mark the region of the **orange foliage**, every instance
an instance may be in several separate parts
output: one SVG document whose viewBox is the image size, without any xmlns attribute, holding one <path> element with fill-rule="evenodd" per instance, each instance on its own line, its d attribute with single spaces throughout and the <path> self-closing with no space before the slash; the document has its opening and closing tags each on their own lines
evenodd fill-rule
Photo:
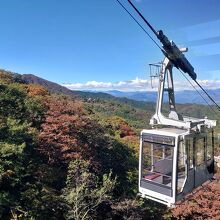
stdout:
<svg viewBox="0 0 220 220">
<path fill-rule="evenodd" d="M 136 134 L 132 128 L 123 118 L 117 117 L 112 117 L 109 121 L 113 126 L 114 127 L 119 131 L 119 134 L 121 138 L 123 138 L 129 136 L 136 136 Z"/>
<path fill-rule="evenodd" d="M 125 123 L 120 124 L 120 132 L 121 130 L 120 136 L 121 138 L 129 136 L 135 136 L 135 133 L 129 125 L 125 122 Z"/>
<path fill-rule="evenodd" d="M 13 78 L 12 75 L 8 74 L 6 71 L 2 70 L 0 70 L 0 81 L 4 82 L 4 83 L 8 84 L 13 82 Z"/>
<path fill-rule="evenodd" d="M 33 84 L 29 84 L 27 90 L 28 91 L 28 95 L 29 97 L 40 96 L 45 96 L 49 94 L 49 93 L 46 89 L 39 85 Z"/>
<path fill-rule="evenodd" d="M 139 153 L 139 137 L 133 129 L 123 118 L 114 116 L 116 117 L 111 117 L 108 121 L 111 126 L 115 130 L 119 133 L 120 138 L 120 142 L 130 147 L 130 149 L 133 149 L 136 155 L 136 157 Z"/>
</svg>

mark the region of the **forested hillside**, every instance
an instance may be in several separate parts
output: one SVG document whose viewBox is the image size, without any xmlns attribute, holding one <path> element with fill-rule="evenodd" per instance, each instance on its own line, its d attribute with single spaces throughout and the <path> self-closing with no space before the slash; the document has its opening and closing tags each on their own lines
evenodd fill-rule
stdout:
<svg viewBox="0 0 220 220">
<path fill-rule="evenodd" d="M 107 219 L 166 219 L 172 216 L 178 216 L 178 212 L 173 214 L 163 206 L 148 200 L 143 200 L 137 196 L 139 131 L 148 126 L 149 119 L 154 111 L 154 105 L 124 99 L 115 98 L 109 95 L 101 94 L 79 93 L 68 92 L 64 95 L 61 90 L 58 95 L 52 87 L 50 91 L 40 85 L 29 83 L 19 75 L 1 70 L 0 75 L 0 199 L 0 219 Z M 184 113 L 191 112 L 193 105 L 178 105 L 179 110 Z M 196 106 L 200 115 L 208 113 L 207 106 Z M 191 211 L 186 216 L 191 216 Z"/>
<path fill-rule="evenodd" d="M 126 120 L 118 116 L 101 117 L 101 113 L 97 115 L 92 107 L 72 97 L 53 95 L 39 85 L 27 84 L 20 78 L 5 72 L 1 72 L 0 91 L 0 116 L 1 120 L 0 135 L 1 146 L 0 151 L 0 219 L 115 219 L 126 219 L 130 217 L 136 219 L 155 218 L 159 218 L 162 214 L 163 209 L 150 203 L 146 206 L 143 200 L 136 198 L 137 188 L 137 176 L 138 160 L 137 156 L 138 138 L 136 131 Z"/>
</svg>

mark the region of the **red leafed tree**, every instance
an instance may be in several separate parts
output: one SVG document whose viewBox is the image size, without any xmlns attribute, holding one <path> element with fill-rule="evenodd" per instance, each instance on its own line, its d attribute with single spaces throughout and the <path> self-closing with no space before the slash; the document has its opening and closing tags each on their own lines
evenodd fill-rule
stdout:
<svg viewBox="0 0 220 220">
<path fill-rule="evenodd" d="M 133 169 L 135 161 L 133 153 L 125 144 L 110 136 L 106 131 L 105 127 L 101 126 L 85 109 L 80 102 L 60 97 L 49 97 L 46 101 L 46 105 L 48 109 L 45 117 L 45 121 L 42 125 L 40 134 L 39 135 L 39 142 L 37 149 L 40 154 L 40 158 L 44 158 L 44 162 L 45 166 L 41 167 L 38 172 L 39 179 L 43 179 L 44 181 L 50 178 L 52 180 L 54 176 L 59 177 L 59 180 L 65 179 L 65 175 L 68 163 L 78 158 L 85 160 L 91 164 L 90 171 L 95 173 L 100 176 L 112 170 L 113 176 L 118 176 L 117 180 L 120 191 L 115 192 L 117 195 L 122 194 L 134 183 L 128 179 L 127 172 Z M 59 184 L 54 179 L 53 184 Z"/>
<path fill-rule="evenodd" d="M 38 149 L 40 153 L 47 157 L 48 163 L 54 164 L 62 162 L 65 163 L 69 162 L 70 159 L 82 157 L 88 160 L 93 161 L 96 156 L 98 146 L 97 143 L 102 143 L 101 138 L 98 142 L 99 134 L 103 133 L 99 125 L 94 121 L 93 121 L 86 115 L 81 103 L 78 101 L 71 100 L 67 98 L 59 97 L 57 98 L 53 97 L 49 97 L 46 101 L 46 105 L 48 109 L 45 121 L 42 125 L 41 131 L 39 135 L 39 144 Z"/>
</svg>

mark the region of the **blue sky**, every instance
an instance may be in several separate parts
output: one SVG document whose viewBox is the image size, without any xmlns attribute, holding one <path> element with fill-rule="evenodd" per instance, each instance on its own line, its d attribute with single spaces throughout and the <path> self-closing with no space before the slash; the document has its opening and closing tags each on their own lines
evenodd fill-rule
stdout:
<svg viewBox="0 0 220 220">
<path fill-rule="evenodd" d="M 126 86 L 136 85 L 135 90 L 142 89 L 149 83 L 149 72 L 148 63 L 159 61 L 163 58 L 161 53 L 146 35 L 131 19 L 114 0 L 31 0 L 0 0 L 1 11 L 0 16 L 1 33 L 0 38 L 0 68 L 20 73 L 31 73 L 57 83 L 67 83 L 72 89 L 106 89 L 119 88 L 126 90 Z M 200 80 L 211 88 L 220 86 L 220 0 L 186 0 L 182 1 L 178 0 L 132 0 L 135 4 L 157 30 L 162 29 L 177 45 L 184 46 L 189 45 L 189 51 L 186 56 L 194 66 Z M 121 0 L 134 15 L 126 0 Z M 180 82 L 182 79 L 177 72 L 176 77 Z"/>
</svg>

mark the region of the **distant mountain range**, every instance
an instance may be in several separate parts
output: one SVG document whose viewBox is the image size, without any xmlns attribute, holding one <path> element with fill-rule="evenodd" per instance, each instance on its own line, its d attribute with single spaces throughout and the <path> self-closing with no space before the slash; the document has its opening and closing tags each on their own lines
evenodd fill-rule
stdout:
<svg viewBox="0 0 220 220">
<path fill-rule="evenodd" d="M 157 92 L 153 91 L 139 92 L 123 92 L 115 90 L 110 90 L 112 91 L 104 91 L 107 93 L 112 95 L 116 97 L 124 97 L 138 101 L 144 101 L 151 102 L 155 102 L 157 98 Z M 205 102 L 197 92 L 198 91 L 188 90 L 184 90 L 182 91 L 176 91 L 175 93 L 175 97 L 176 103 L 184 104 L 186 103 L 205 104 L 207 104 Z M 216 89 L 214 90 L 207 90 L 207 91 L 214 99 L 217 103 L 220 103 L 220 89 Z M 207 101 L 208 99 L 204 93 L 200 92 Z M 167 97 L 165 94 L 164 100 L 165 102 L 167 101 Z"/>
<path fill-rule="evenodd" d="M 21 78 L 29 83 L 39 84 L 43 86 L 48 89 L 51 93 L 54 93 L 70 95 L 76 95 L 85 98 L 102 98 L 109 99 L 113 98 L 112 96 L 120 98 L 124 98 L 131 99 L 137 101 L 152 102 L 156 102 L 157 98 L 157 92 L 153 91 L 149 91 L 143 92 L 144 91 L 128 92 L 124 92 L 116 90 L 104 91 L 105 92 L 89 91 L 74 91 L 67 88 L 58 84 L 41 78 L 31 74 L 24 74 L 20 76 L 22 77 Z M 187 103 L 192 104 L 206 104 L 196 91 L 190 90 L 185 90 L 181 91 L 176 91 L 175 94 L 176 103 L 183 104 Z M 208 93 L 214 98 L 216 102 L 220 104 L 220 89 L 216 89 L 214 90 L 207 90 Z M 164 99 L 165 103 L 167 101 L 167 97 L 165 95 Z M 209 99 L 202 93 L 204 98 L 205 97 L 207 101 Z"/>
<path fill-rule="evenodd" d="M 112 110 L 117 111 L 117 115 L 122 116 L 120 115 L 126 116 L 128 120 L 134 119 L 133 123 L 135 124 L 136 116 L 133 119 L 133 114 L 137 114 L 142 118 L 144 123 L 146 122 L 145 120 L 149 119 L 155 110 L 155 103 L 157 96 L 157 92 L 131 92 L 109 91 L 105 92 L 77 91 L 70 90 L 67 88 L 56 83 L 51 82 L 31 74 L 14 74 L 18 81 L 22 80 L 23 82 L 37 84 L 44 86 L 50 93 L 63 95 L 62 94 L 82 100 L 85 103 L 94 103 L 98 110 L 99 111 L 103 112 L 103 111 L 107 112 Z M 215 119 L 216 117 L 210 109 L 205 105 L 199 105 L 200 103 L 205 104 L 199 98 L 195 91 L 182 91 L 177 93 L 177 104 L 177 111 L 181 114 L 194 117 L 203 118 L 205 115 L 209 118 Z M 217 100 L 220 101 L 220 89 L 218 90 L 211 90 L 207 91 Z M 164 111 L 168 111 L 168 107 L 166 104 L 164 107 Z M 139 127 L 141 127 L 140 122 L 137 122 Z M 146 112 L 147 116 L 143 116 Z"/>
<path fill-rule="evenodd" d="M 62 94 L 70 96 L 77 96 L 84 99 L 88 99 L 89 98 L 93 99 L 98 98 L 107 99 L 111 99 L 115 97 L 115 96 L 112 95 L 107 93 L 101 92 L 95 92 L 83 91 L 79 91 L 71 90 L 65 87 L 58 84 L 44 79 L 32 74 L 16 74 L 13 76 L 20 78 L 27 83 L 37 84 L 42 86 L 46 88 L 50 93 L 57 94 Z"/>
<path fill-rule="evenodd" d="M 123 103 L 129 104 L 130 106 L 134 106 L 142 109 L 146 109 L 152 111 L 150 112 L 154 111 L 154 104 L 152 103 L 148 103 L 147 107 L 145 102 L 141 101 L 137 101 L 133 99 L 129 99 L 125 97 L 117 97 L 107 93 L 101 92 L 81 91 L 74 91 L 67 88 L 58 84 L 44 79 L 39 77 L 32 74 L 15 74 L 16 79 L 19 76 L 20 79 L 27 83 L 37 84 L 42 86 L 46 88 L 50 93 L 57 94 L 62 94 L 67 95 L 73 97 L 77 97 L 83 100 L 87 100 L 89 99 L 94 100 L 101 99 L 99 100 L 114 101 L 112 100 L 117 101 Z"/>
</svg>

